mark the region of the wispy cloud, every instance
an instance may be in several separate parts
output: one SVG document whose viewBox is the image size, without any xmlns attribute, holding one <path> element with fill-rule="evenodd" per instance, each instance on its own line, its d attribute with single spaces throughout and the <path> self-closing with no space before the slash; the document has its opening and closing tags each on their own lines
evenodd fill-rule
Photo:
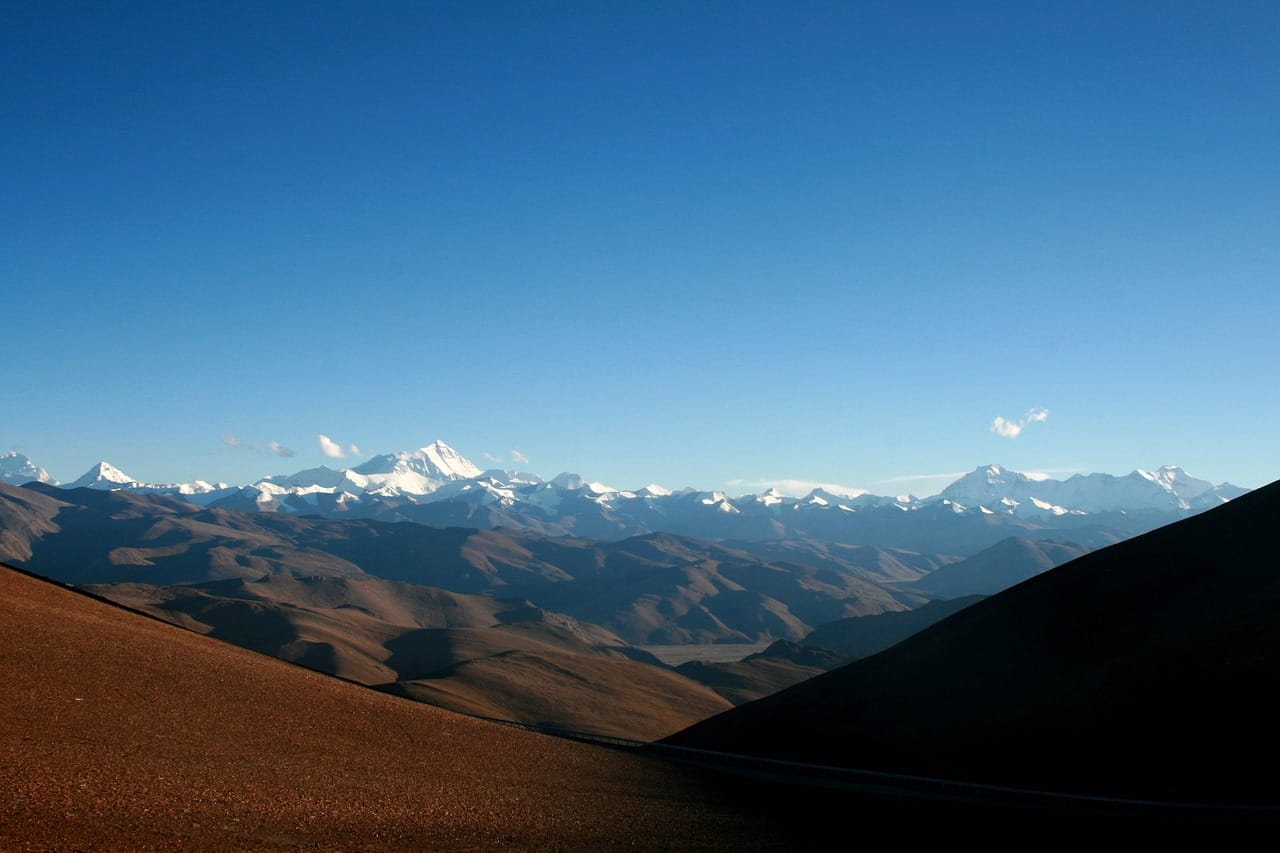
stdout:
<svg viewBox="0 0 1280 853">
<path fill-rule="evenodd" d="M 348 452 L 353 456 L 358 456 L 362 455 L 360 448 L 354 443 L 348 446 Z"/>
<path fill-rule="evenodd" d="M 969 472 L 949 472 L 947 473 L 926 474 L 918 475 L 907 475 L 888 478 L 879 482 L 888 483 L 906 483 L 923 481 L 946 480 L 955 480 Z"/>
<path fill-rule="evenodd" d="M 223 434 L 222 441 L 224 446 L 233 450 L 251 453 L 270 453 L 279 457 L 288 458 L 296 456 L 296 451 L 276 441 L 270 441 L 264 446 L 255 443 L 247 442 L 231 434 Z"/>
<path fill-rule="evenodd" d="M 838 495 L 851 498 L 867 493 L 866 489 L 839 484 L 798 479 L 782 478 L 780 479 L 757 479 L 753 480 L 737 479 L 728 481 L 728 485 L 767 489 L 775 489 L 780 493 L 797 497 L 807 495 L 815 489 L 820 489 Z"/>
<path fill-rule="evenodd" d="M 482 456 L 489 462 L 497 464 L 503 462 L 503 458 L 486 452 L 482 452 Z"/>
<path fill-rule="evenodd" d="M 517 450 L 511 450 L 510 455 L 511 461 L 516 464 L 525 464 L 529 462 L 529 458 Z"/>
<path fill-rule="evenodd" d="M 342 458 L 346 455 L 341 445 L 331 439 L 327 436 L 320 434 L 317 438 L 320 449 L 325 456 L 332 458 Z"/>
<path fill-rule="evenodd" d="M 1013 439 L 1017 438 L 1026 427 L 1033 423 L 1040 423 L 1047 420 L 1049 413 L 1048 409 L 1040 407 L 1029 409 L 1018 421 L 1008 420 L 998 415 L 992 422 L 990 430 L 1002 437 Z"/>
<path fill-rule="evenodd" d="M 937 473 L 902 475 L 883 479 L 870 484 L 873 492 L 877 494 L 900 494 L 903 487 L 912 495 L 922 496 L 936 493 L 968 472 L 941 472 Z"/>
</svg>

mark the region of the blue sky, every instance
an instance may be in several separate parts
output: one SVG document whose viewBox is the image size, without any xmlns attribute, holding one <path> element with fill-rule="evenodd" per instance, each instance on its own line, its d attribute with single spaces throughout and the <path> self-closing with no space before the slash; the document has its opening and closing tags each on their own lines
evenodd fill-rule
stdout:
<svg viewBox="0 0 1280 853">
<path fill-rule="evenodd" d="M 371 455 L 443 439 L 483 466 L 485 454 L 549 476 L 566 469 L 624 488 L 654 482 L 742 491 L 779 479 L 930 493 L 951 475 L 987 463 L 1061 473 L 1179 464 L 1198 476 L 1256 486 L 1280 477 L 1277 322 L 1280 318 L 1280 8 L 1273 3 L 141 3 L 0 3 L 0 283 L 8 341 L 0 451 L 21 450 L 65 481 L 104 457 L 141 480 L 243 480 L 323 463 L 318 434 Z M 1015 422 L 1045 408 L 1016 438 L 992 431 L 996 416 Z"/>
</svg>

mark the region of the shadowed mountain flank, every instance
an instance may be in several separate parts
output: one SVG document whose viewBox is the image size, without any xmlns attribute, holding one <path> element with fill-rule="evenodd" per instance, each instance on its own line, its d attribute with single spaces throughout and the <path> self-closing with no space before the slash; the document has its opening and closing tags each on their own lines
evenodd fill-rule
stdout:
<svg viewBox="0 0 1280 853">
<path fill-rule="evenodd" d="M 843 662 L 843 656 L 830 650 L 816 648 L 785 640 L 777 640 L 763 651 L 732 662 L 689 661 L 677 667 L 677 672 L 714 690 L 733 704 L 738 705 L 766 696 L 828 671 Z"/>
<path fill-rule="evenodd" d="M 974 595 L 991 595 L 1087 553 L 1093 549 L 1072 543 L 1049 541 L 1036 541 L 1024 538 L 1010 537 L 966 559 L 946 565 L 914 582 L 908 588 L 933 598 L 952 598 Z"/>
<path fill-rule="evenodd" d="M 878 653 L 955 613 L 981 600 L 984 596 L 972 595 L 960 598 L 926 603 L 913 610 L 847 618 L 820 626 L 804 638 L 804 645 L 837 652 L 844 662 Z"/>
<path fill-rule="evenodd" d="M 1058 789 L 1131 794 L 1158 798 L 1280 801 L 1280 785 L 1272 771 L 1280 750 L 1274 731 L 1274 685 L 1280 674 L 1280 573 L 1273 524 L 1280 511 L 1280 484 L 1273 484 L 1209 512 L 1083 557 L 986 599 L 885 651 L 693 727 L 670 740 L 681 744 L 798 760 Z"/>
</svg>

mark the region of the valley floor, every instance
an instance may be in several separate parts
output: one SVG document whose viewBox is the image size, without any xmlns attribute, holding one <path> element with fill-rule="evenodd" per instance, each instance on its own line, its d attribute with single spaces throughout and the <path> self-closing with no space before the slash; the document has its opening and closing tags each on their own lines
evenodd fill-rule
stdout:
<svg viewBox="0 0 1280 853">
<path fill-rule="evenodd" d="M 694 660 L 716 663 L 736 662 L 767 649 L 772 641 L 755 643 L 731 643 L 664 645 L 640 645 L 639 648 L 653 655 L 669 666 L 676 666 Z"/>
</svg>

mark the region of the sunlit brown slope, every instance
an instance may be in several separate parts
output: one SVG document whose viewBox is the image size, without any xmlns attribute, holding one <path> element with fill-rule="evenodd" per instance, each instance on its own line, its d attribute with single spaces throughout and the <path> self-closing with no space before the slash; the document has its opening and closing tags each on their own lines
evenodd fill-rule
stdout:
<svg viewBox="0 0 1280 853">
<path fill-rule="evenodd" d="M 157 586 L 134 583 L 87 585 L 82 588 L 131 608 L 241 646 L 366 684 L 419 678 L 471 658 L 511 649 L 558 650 L 588 655 L 625 656 L 609 650 L 628 648 L 621 639 L 602 628 L 541 610 L 524 601 L 458 593 L 378 578 L 295 577 L 270 575 L 254 581 L 234 579 L 187 586 Z M 456 633 L 459 629 L 484 629 L 477 632 Z"/>
<path fill-rule="evenodd" d="M 1084 557 L 983 600 L 884 652 L 707 721 L 672 739 L 681 744 L 815 762 L 1056 788 L 1168 798 L 1280 802 L 1275 686 L 1280 680 L 1280 555 L 1274 527 L 1280 512 L 1280 482 L 1245 495 L 1222 507 Z"/>
<path fill-rule="evenodd" d="M 780 841 L 779 829 L 708 785 L 705 776 L 641 758 L 494 725 L 364 689 L 118 609 L 40 580 L 0 567 L 0 849 L 263 849 L 313 846 L 325 849 L 561 847 L 574 849 L 697 846 L 730 848 Z"/>
<path fill-rule="evenodd" d="M 675 672 L 633 661 L 575 655 L 552 651 L 529 652 L 516 650 L 466 660 L 432 678 L 401 682 L 387 689 L 429 704 L 471 714 L 528 722 L 641 740 L 655 740 L 727 709 L 731 704 L 711 689 Z"/>
<path fill-rule="evenodd" d="M 729 704 L 704 686 L 675 673 L 605 629 L 537 608 L 525 601 L 461 594 L 376 578 L 292 577 L 272 575 L 257 581 L 227 580 L 192 586 L 159 587 L 142 584 L 92 585 L 86 590 L 186 628 L 321 671 L 456 711 L 643 740 L 665 736 L 729 708 Z"/>
</svg>

